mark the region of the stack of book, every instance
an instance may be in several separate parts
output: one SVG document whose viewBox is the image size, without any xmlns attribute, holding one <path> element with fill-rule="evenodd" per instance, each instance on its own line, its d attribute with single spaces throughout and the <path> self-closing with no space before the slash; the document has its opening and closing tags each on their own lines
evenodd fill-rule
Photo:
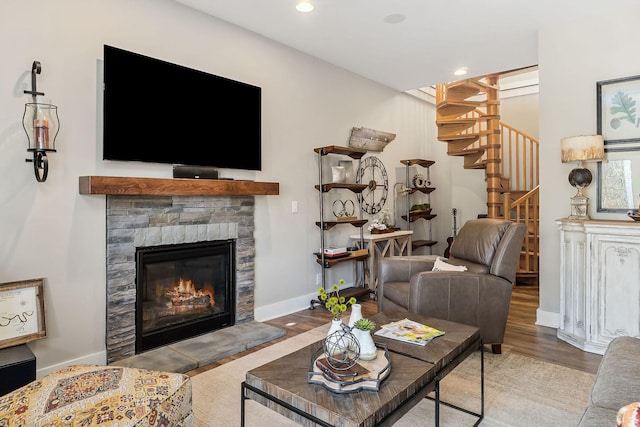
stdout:
<svg viewBox="0 0 640 427">
<path fill-rule="evenodd" d="M 340 257 L 348 255 L 348 252 L 346 247 L 339 247 L 337 248 L 333 247 L 329 247 L 324 249 L 324 253 L 325 257 L 331 258 L 334 257 Z"/>
<path fill-rule="evenodd" d="M 335 362 L 329 363 L 325 357 L 316 359 L 316 365 L 322 372 L 328 378 L 339 381 L 348 381 L 355 382 L 364 378 L 368 378 L 370 371 L 358 363 L 341 366 Z"/>
<path fill-rule="evenodd" d="M 401 320 L 382 325 L 380 329 L 373 334 L 375 335 L 400 341 L 424 346 L 434 338 L 443 335 L 445 332 L 423 324 L 405 318 Z"/>
</svg>

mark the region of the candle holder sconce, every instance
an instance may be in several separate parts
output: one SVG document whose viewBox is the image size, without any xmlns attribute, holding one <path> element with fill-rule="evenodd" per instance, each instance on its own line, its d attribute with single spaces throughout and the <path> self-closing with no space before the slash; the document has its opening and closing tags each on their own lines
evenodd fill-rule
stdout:
<svg viewBox="0 0 640 427">
<path fill-rule="evenodd" d="M 46 181 L 48 173 L 48 165 L 47 152 L 56 152 L 55 142 L 59 129 L 59 120 L 57 112 L 57 106 L 50 104 L 38 102 L 37 96 L 43 96 L 44 92 L 38 92 L 36 86 L 36 74 L 41 74 L 41 65 L 39 61 L 34 61 L 32 66 L 31 75 L 32 90 L 23 92 L 31 95 L 33 102 L 26 103 L 22 123 L 28 138 L 29 144 L 27 151 L 33 153 L 33 159 L 26 159 L 26 162 L 32 162 L 36 178 L 38 182 L 42 182 Z"/>
</svg>

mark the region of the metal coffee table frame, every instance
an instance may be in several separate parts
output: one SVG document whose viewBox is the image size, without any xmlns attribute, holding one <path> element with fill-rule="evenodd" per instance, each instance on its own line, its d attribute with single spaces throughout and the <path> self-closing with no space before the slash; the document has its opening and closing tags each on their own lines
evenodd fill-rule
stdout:
<svg viewBox="0 0 640 427">
<path fill-rule="evenodd" d="M 389 426 L 393 424 L 410 409 L 424 398 L 433 400 L 435 404 L 435 426 L 439 427 L 440 415 L 440 404 L 479 418 L 472 426 L 477 427 L 484 418 L 485 399 L 484 386 L 484 346 L 480 338 L 438 371 L 433 380 L 427 383 L 410 396 L 375 425 L 380 426 Z M 480 349 L 481 370 L 480 385 L 481 392 L 480 401 L 480 414 L 440 400 L 440 381 L 471 354 Z M 248 390 L 288 410 L 324 427 L 332 427 L 332 425 L 302 410 L 243 381 L 241 385 L 241 427 L 245 426 L 245 401 L 251 398 L 246 395 Z M 433 391 L 434 397 L 427 396 Z M 407 354 L 399 353 L 409 357 L 414 357 Z"/>
</svg>

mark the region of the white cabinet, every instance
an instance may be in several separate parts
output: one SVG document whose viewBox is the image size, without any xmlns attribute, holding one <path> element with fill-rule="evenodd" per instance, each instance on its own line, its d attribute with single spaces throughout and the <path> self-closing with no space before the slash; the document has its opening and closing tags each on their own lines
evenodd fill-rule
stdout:
<svg viewBox="0 0 640 427">
<path fill-rule="evenodd" d="M 561 232 L 561 276 L 560 319 L 557 336 L 561 339 L 589 352 L 603 354 L 611 340 L 617 336 L 633 336 L 640 337 L 640 223 L 625 221 L 608 221 L 600 220 L 586 221 L 562 219 L 557 221 Z"/>
</svg>

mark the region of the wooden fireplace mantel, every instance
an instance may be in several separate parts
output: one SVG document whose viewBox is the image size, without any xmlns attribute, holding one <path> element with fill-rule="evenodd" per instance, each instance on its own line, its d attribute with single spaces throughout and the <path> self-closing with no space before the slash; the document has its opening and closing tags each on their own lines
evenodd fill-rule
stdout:
<svg viewBox="0 0 640 427">
<path fill-rule="evenodd" d="M 235 196 L 256 195 L 279 195 L 279 183 L 238 180 L 179 179 L 165 178 L 148 178 L 104 176 L 79 176 L 79 193 L 86 195 L 100 194 L 105 195 L 215 195 Z"/>
</svg>

